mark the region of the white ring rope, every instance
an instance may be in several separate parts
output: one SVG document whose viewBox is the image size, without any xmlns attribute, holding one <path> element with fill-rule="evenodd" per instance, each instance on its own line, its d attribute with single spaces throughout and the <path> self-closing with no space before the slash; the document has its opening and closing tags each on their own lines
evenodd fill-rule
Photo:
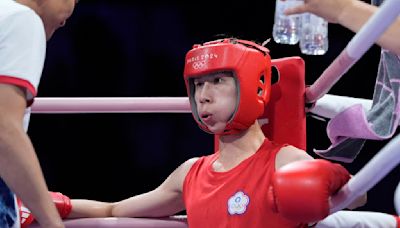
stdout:
<svg viewBox="0 0 400 228">
<path fill-rule="evenodd" d="M 316 101 L 329 91 L 336 82 L 358 61 L 380 36 L 392 23 L 396 19 L 400 12 L 400 7 L 399 0 L 386 0 L 379 9 L 367 22 L 352 39 L 341 53 L 329 66 L 313 84 L 313 85 L 307 88 L 306 95 L 307 102 L 311 103 Z"/>
<path fill-rule="evenodd" d="M 357 174 L 352 177 L 349 181 L 336 195 L 332 197 L 331 202 L 331 213 L 336 212 L 345 208 L 355 199 L 363 194 L 369 190 L 388 174 L 391 170 L 397 166 L 400 161 L 400 134 L 394 138 L 371 159 Z"/>
<path fill-rule="evenodd" d="M 35 102 L 32 106 L 32 113 L 190 113 L 191 111 L 188 97 L 106 97 L 86 98 L 80 97 L 82 98 L 35 98 Z"/>
<path fill-rule="evenodd" d="M 399 183 L 395 191 L 394 198 L 394 204 L 397 214 L 400 214 L 400 183 Z"/>
</svg>

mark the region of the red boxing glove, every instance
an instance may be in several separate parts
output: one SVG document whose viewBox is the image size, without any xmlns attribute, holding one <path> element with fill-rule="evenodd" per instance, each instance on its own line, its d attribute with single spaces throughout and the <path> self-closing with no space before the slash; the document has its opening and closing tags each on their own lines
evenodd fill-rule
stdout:
<svg viewBox="0 0 400 228">
<path fill-rule="evenodd" d="M 71 213 L 72 207 L 71 201 L 69 197 L 66 196 L 59 192 L 50 192 L 50 194 L 57 209 L 59 213 L 61 218 L 65 218 Z"/>
<path fill-rule="evenodd" d="M 72 209 L 72 205 L 69 197 L 66 196 L 61 193 L 57 192 L 49 192 L 57 209 L 59 213 L 61 218 L 65 218 L 70 214 Z M 24 206 L 20 199 L 17 198 L 17 201 L 19 209 L 21 228 L 26 228 L 34 221 L 34 217 L 30 210 Z"/>
<path fill-rule="evenodd" d="M 330 196 L 334 194 L 350 179 L 350 175 L 346 169 L 339 164 L 335 164 L 325 160 L 319 159 L 314 160 L 306 160 L 294 162 L 287 165 L 276 171 L 271 181 L 271 185 L 268 194 L 268 199 L 270 204 L 275 212 L 279 213 L 286 218 L 296 222 L 307 223 L 321 220 L 329 215 L 330 206 L 329 203 Z"/>
</svg>

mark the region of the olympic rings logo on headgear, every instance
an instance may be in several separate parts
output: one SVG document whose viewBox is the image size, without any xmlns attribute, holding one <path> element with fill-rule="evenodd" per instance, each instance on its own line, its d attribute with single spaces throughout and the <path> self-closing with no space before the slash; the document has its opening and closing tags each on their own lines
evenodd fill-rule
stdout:
<svg viewBox="0 0 400 228">
<path fill-rule="evenodd" d="M 206 66 L 206 62 L 204 61 L 197 61 L 192 63 L 192 68 L 197 70 L 200 69 L 204 68 Z"/>
</svg>

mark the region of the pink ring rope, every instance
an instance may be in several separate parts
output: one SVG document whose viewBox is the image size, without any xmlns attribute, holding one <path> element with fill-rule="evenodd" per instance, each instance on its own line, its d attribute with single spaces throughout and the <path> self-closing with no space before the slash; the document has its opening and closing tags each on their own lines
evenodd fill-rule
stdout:
<svg viewBox="0 0 400 228">
<path fill-rule="evenodd" d="M 63 222 L 66 228 L 128 228 L 188 228 L 186 220 L 186 216 L 173 216 L 168 218 L 114 218 L 110 217 L 104 218 L 89 218 L 69 219 L 65 219 Z M 29 226 L 31 228 L 42 228 L 39 224 L 35 223 Z"/>
<path fill-rule="evenodd" d="M 98 97 L 96 98 L 36 98 L 34 103 L 32 106 L 32 113 L 190 113 L 191 111 L 189 101 L 187 97 L 106 97 L 102 98 Z"/>
</svg>

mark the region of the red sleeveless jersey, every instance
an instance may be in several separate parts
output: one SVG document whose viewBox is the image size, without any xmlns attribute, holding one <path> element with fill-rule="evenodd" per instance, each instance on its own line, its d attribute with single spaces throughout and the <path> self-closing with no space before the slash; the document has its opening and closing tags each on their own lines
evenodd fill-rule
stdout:
<svg viewBox="0 0 400 228">
<path fill-rule="evenodd" d="M 186 209 L 189 228 L 243 228 L 247 227 L 256 228 L 276 228 L 304 227 L 304 225 L 298 224 L 284 218 L 278 214 L 273 212 L 267 200 L 267 194 L 271 178 L 275 171 L 275 158 L 277 153 L 283 145 L 277 145 L 266 139 L 262 145 L 255 154 L 248 158 L 232 169 L 226 172 L 215 172 L 212 167 L 213 162 L 218 158 L 219 152 L 211 155 L 202 157 L 193 164 L 185 179 L 183 189 L 183 195 Z"/>
</svg>

